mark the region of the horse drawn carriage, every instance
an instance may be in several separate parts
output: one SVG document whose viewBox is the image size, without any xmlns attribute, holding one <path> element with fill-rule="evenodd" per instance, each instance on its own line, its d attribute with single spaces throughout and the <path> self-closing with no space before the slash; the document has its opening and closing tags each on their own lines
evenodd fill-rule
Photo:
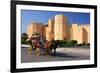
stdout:
<svg viewBox="0 0 100 73">
<path fill-rule="evenodd" d="M 38 56 L 43 55 L 51 55 L 52 54 L 51 43 L 52 42 L 44 40 L 41 36 L 33 36 L 29 39 L 28 40 L 30 43 L 30 47 L 28 49 L 28 53 L 32 55 L 33 54 Z"/>
</svg>

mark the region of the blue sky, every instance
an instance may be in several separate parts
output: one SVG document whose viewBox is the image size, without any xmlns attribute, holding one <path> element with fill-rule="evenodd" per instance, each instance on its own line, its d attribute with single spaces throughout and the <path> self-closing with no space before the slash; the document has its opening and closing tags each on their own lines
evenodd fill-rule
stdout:
<svg viewBox="0 0 100 73">
<path fill-rule="evenodd" d="M 75 22 L 79 24 L 90 24 L 90 13 L 84 13 L 80 12 L 82 13 L 76 12 L 60 12 L 56 11 L 58 12 L 54 11 L 46 11 L 32 10 L 21 10 L 21 21 L 22 29 L 22 33 L 27 31 L 27 26 L 32 22 L 39 22 L 44 24 L 48 24 L 47 23 L 49 19 L 54 19 L 54 16 L 58 14 L 62 14 L 68 18 L 68 23 L 71 24 Z"/>
</svg>

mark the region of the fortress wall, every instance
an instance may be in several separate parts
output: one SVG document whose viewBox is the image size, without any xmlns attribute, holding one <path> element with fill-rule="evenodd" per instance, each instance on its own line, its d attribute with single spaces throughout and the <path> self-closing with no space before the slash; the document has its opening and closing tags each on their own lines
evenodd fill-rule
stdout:
<svg viewBox="0 0 100 73">
<path fill-rule="evenodd" d="M 27 32 L 28 30 L 27 34 L 28 32 L 28 38 L 29 38 L 33 35 L 31 34 L 39 33 L 44 36 L 45 36 L 43 32 L 45 31 L 44 26 L 43 25 L 39 23 L 40 24 L 36 23 L 32 23 L 28 28 Z"/>
<path fill-rule="evenodd" d="M 42 28 L 42 32 L 44 37 L 46 37 L 46 28 L 45 24 Z"/>
<path fill-rule="evenodd" d="M 73 24 L 72 27 L 72 40 L 77 40 L 79 44 L 80 43 L 89 43 L 89 38 L 90 40 L 89 36 L 90 38 L 89 33 L 90 32 L 89 29 L 91 27 L 87 26 L 89 27 L 85 26 L 81 26 L 76 24 Z"/>
<path fill-rule="evenodd" d="M 49 40 L 49 32 L 48 27 L 45 27 L 46 31 L 46 40 Z"/>
<path fill-rule="evenodd" d="M 49 27 L 46 27 L 46 40 L 51 41 L 53 38 L 54 40 L 54 33 L 50 32 Z"/>
<path fill-rule="evenodd" d="M 67 32 L 68 30 L 67 35 L 68 41 L 71 40 L 72 36 L 71 24 L 70 26 L 69 24 L 67 30 L 68 28 Z"/>
<path fill-rule="evenodd" d="M 86 30 L 86 29 L 83 28 L 83 43 L 88 43 L 88 34 Z"/>
<path fill-rule="evenodd" d="M 31 37 L 33 33 L 33 25 L 31 23 L 30 26 L 29 25 L 27 30 L 28 38 L 32 38 Z"/>
<path fill-rule="evenodd" d="M 79 27 L 83 27 L 84 28 L 85 36 L 87 39 L 86 38 L 87 42 L 85 43 L 90 43 L 90 25 L 88 24 L 84 25 L 79 25 Z"/>
<path fill-rule="evenodd" d="M 88 37 L 87 42 L 90 43 L 90 26 L 84 26 L 85 29 Z"/>
<path fill-rule="evenodd" d="M 34 34 L 36 32 L 37 32 L 46 37 L 46 40 L 50 40 L 49 41 L 53 39 L 56 40 L 77 40 L 79 44 L 80 43 L 84 43 L 82 42 L 89 43 L 90 43 L 90 25 L 81 25 L 75 24 L 69 25 L 67 19 L 64 15 L 60 14 L 61 15 L 56 15 L 54 20 L 50 19 L 48 21 L 48 26 L 44 25 L 40 23 L 33 23 L 29 25 L 27 30 L 28 36 L 29 37 L 31 37 L 33 33 Z"/>
<path fill-rule="evenodd" d="M 83 32 L 82 28 L 77 26 L 77 24 L 73 24 L 72 27 L 72 40 L 77 40 L 79 42 L 77 43 L 82 43 L 83 37 L 82 39 L 83 35 L 82 37 Z"/>
<path fill-rule="evenodd" d="M 52 32 L 54 32 L 54 20 L 50 19 L 49 18 L 48 23 L 49 31 Z"/>
</svg>

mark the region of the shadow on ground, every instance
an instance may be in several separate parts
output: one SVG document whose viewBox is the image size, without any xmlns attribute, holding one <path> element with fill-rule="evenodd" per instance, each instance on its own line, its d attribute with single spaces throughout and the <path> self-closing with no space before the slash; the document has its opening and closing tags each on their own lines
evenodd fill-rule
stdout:
<svg viewBox="0 0 100 73">
<path fill-rule="evenodd" d="M 80 58 L 76 56 L 72 56 L 68 54 L 64 53 L 56 53 L 56 55 L 54 54 L 51 56 L 60 57 L 65 57 L 76 58 Z"/>
</svg>

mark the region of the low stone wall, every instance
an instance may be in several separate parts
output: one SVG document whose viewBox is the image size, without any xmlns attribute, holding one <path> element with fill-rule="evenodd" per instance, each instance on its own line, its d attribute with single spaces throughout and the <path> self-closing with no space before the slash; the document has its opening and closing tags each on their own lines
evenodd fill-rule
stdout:
<svg viewBox="0 0 100 73">
<path fill-rule="evenodd" d="M 25 46 L 27 48 L 31 46 L 29 45 L 23 44 L 20 46 L 24 48 Z"/>
</svg>

